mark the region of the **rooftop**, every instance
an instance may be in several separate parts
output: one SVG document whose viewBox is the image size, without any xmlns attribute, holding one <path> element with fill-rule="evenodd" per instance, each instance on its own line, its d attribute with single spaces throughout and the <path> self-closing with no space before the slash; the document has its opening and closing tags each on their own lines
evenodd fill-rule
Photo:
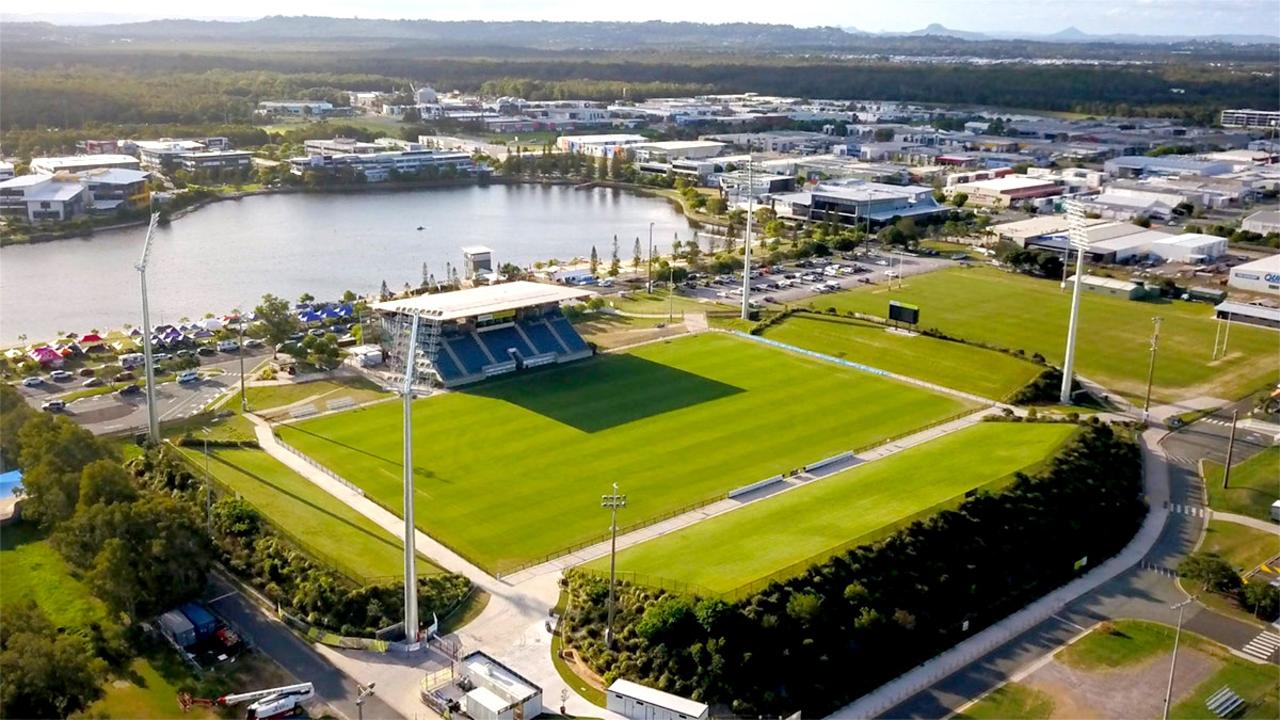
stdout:
<svg viewBox="0 0 1280 720">
<path fill-rule="evenodd" d="M 1280 322 L 1280 309 L 1266 306 L 1230 301 L 1226 301 L 1215 306 L 1215 311 L 1220 314 L 1225 313 L 1232 315 L 1242 315 L 1276 322 Z"/>
<path fill-rule="evenodd" d="M 1128 292 L 1140 286 L 1132 282 L 1113 278 L 1089 275 L 1082 275 L 1081 280 L 1082 284 L 1119 290 Z M 1074 274 L 1068 279 L 1074 279 Z"/>
<path fill-rule="evenodd" d="M 1017 175 L 1010 175 L 1003 177 L 958 184 L 956 188 L 975 188 L 995 192 L 1002 192 L 1055 185 L 1051 180 Z"/>
<path fill-rule="evenodd" d="M 1268 255 L 1268 256 L 1235 266 L 1232 270 L 1233 272 L 1241 270 L 1249 271 L 1262 272 L 1280 273 L 1280 255 Z"/>
<path fill-rule="evenodd" d="M 149 177 L 150 173 L 143 171 L 118 168 L 97 168 L 78 173 L 82 180 L 91 183 L 116 184 L 126 185 L 144 181 Z"/>
<path fill-rule="evenodd" d="M 373 307 L 381 311 L 417 314 L 440 320 L 453 320 L 547 303 L 581 299 L 593 295 L 590 291 L 527 281 L 513 282 L 435 294 L 426 294 L 407 299 L 375 303 Z"/>
<path fill-rule="evenodd" d="M 137 165 L 138 159 L 132 156 L 123 154 L 96 154 L 94 155 L 84 155 L 34 158 L 32 164 L 40 168 L 47 168 L 55 171 L 60 170 L 74 170 L 78 168 L 128 164 Z"/>
<path fill-rule="evenodd" d="M 623 679 L 617 679 L 609 686 L 608 691 L 614 693 L 620 694 L 687 716 L 696 718 L 707 712 L 709 706 L 698 702 Z"/>
</svg>

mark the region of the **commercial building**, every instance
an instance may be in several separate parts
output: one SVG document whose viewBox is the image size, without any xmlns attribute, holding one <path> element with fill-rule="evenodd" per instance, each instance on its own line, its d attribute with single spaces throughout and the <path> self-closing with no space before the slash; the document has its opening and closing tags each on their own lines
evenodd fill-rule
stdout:
<svg viewBox="0 0 1280 720">
<path fill-rule="evenodd" d="M 678 159 L 684 159 L 697 160 L 715 157 L 721 154 L 727 146 L 725 143 L 698 140 L 700 141 L 666 141 L 637 144 L 629 147 L 638 161 L 648 161 L 667 162 Z"/>
<path fill-rule="evenodd" d="M 1280 127 L 1280 111 L 1273 111 L 1246 109 L 1231 109 L 1222 111 L 1220 117 L 1220 124 L 1225 127 L 1254 127 L 1271 128 Z"/>
<path fill-rule="evenodd" d="M 1157 256 L 1167 261 L 1197 264 L 1214 260 L 1226 254 L 1227 246 L 1227 238 L 1199 233 L 1185 233 L 1180 235 L 1175 235 L 1153 242 L 1149 250 L 1150 254 Z"/>
<path fill-rule="evenodd" d="M 355 139 L 338 137 L 330 139 L 314 139 L 304 141 L 304 149 L 308 155 L 338 155 L 372 153 L 386 149 L 381 145 L 374 142 L 363 142 Z"/>
<path fill-rule="evenodd" d="M 615 153 L 637 145 L 649 143 L 649 139 L 641 135 L 631 134 L 596 134 L 594 135 L 568 135 L 560 136 L 556 142 L 557 148 L 565 152 L 572 152 L 584 154 L 594 157 L 602 157 L 611 158 Z"/>
<path fill-rule="evenodd" d="M 188 172 L 203 172 L 229 170 L 240 171 L 246 171 L 252 167 L 252 154 L 248 151 L 220 150 L 193 152 L 182 156 L 179 161 L 181 168 Z"/>
<path fill-rule="evenodd" d="M 1280 211 L 1270 210 L 1261 210 L 1255 212 L 1243 219 L 1241 226 L 1243 230 L 1264 235 L 1275 233 L 1280 233 Z"/>
<path fill-rule="evenodd" d="M 831 220 L 851 225 L 868 224 L 872 226 L 882 225 L 900 218 L 925 218 L 950 213 L 950 208 L 938 204 L 931 188 L 920 186 L 900 186 L 860 181 L 850 181 L 843 183 L 821 183 L 806 191 L 778 194 L 770 199 L 772 207 L 779 216 L 805 220 L 820 221 Z"/>
<path fill-rule="evenodd" d="M 309 116 L 319 117 L 331 113 L 335 107 L 327 101 L 264 101 L 259 103 L 256 112 L 261 115 L 302 117 Z"/>
<path fill-rule="evenodd" d="M 13 162 L 4 161 L 0 161 L 0 180 L 6 180 L 15 176 L 15 168 Z"/>
<path fill-rule="evenodd" d="M 471 687 L 464 697 L 466 713 L 475 720 L 532 720 L 543 712 L 542 689 L 483 652 L 475 651 L 461 659 L 460 674 Z"/>
<path fill-rule="evenodd" d="M 123 207 L 135 207 L 146 203 L 149 196 L 146 183 L 151 174 L 144 171 L 114 168 L 101 168 L 80 173 L 79 177 L 89 194 L 89 202 L 93 211 L 100 213 L 113 212 Z"/>
<path fill-rule="evenodd" d="M 23 217 L 32 222 L 71 220 L 85 213 L 88 206 L 88 192 L 78 177 L 64 173 L 54 175 L 24 175 L 0 182 L 0 213 Z"/>
<path fill-rule="evenodd" d="M 140 166 L 139 159 L 129 155 L 119 154 L 95 154 L 70 156 L 33 158 L 30 164 L 30 173 L 50 175 L 60 172 L 79 172 L 101 168 L 113 168 L 133 170 L 138 170 Z"/>
<path fill-rule="evenodd" d="M 1138 155 L 1112 158 L 1104 163 L 1104 170 L 1113 177 L 1143 177 L 1153 175 L 1194 175 L 1215 176 L 1229 173 L 1234 170 L 1234 165 L 1230 162 L 1201 160 L 1185 156 L 1169 155 L 1156 157 Z"/>
<path fill-rule="evenodd" d="M 136 151 L 142 167 L 147 169 L 166 172 L 174 170 L 181 166 L 181 159 L 187 155 L 208 150 L 209 146 L 205 143 L 194 140 L 161 139 L 161 140 L 145 140 L 133 141 L 132 145 Z"/>
<path fill-rule="evenodd" d="M 1239 265 L 1231 268 L 1228 279 L 1228 285 L 1233 288 L 1248 292 L 1280 294 L 1280 255 L 1270 255 L 1263 258 Z"/>
<path fill-rule="evenodd" d="M 291 173 L 301 176 L 309 171 L 328 172 L 348 168 L 361 174 L 367 182 L 381 182 L 390 179 L 393 173 L 408 175 L 416 175 L 426 172 L 451 172 L 464 175 L 476 174 L 488 169 L 476 165 L 469 154 L 431 150 L 418 150 L 339 154 L 320 154 L 290 159 Z"/>
<path fill-rule="evenodd" d="M 988 207 L 1007 207 L 1028 201 L 1061 195 L 1064 189 L 1053 181 L 1019 175 L 1006 175 L 1008 176 L 953 185 L 946 190 L 950 196 L 961 192 L 968 194 L 970 204 Z"/>
<path fill-rule="evenodd" d="M 702 703 L 623 679 L 618 679 L 611 684 L 606 693 L 608 710 L 631 720 L 706 720 L 709 716 L 709 706 Z"/>
<path fill-rule="evenodd" d="M 117 140 L 84 140 L 76 142 L 76 147 L 80 154 L 119 154 L 119 144 Z"/>
</svg>

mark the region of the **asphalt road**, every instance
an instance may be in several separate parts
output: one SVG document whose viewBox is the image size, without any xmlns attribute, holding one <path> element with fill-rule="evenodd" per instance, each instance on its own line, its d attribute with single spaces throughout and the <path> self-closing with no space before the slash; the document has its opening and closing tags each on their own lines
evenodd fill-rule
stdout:
<svg viewBox="0 0 1280 720">
<path fill-rule="evenodd" d="M 216 574 L 212 574 L 204 598 L 210 607 L 250 637 L 254 646 L 276 662 L 301 682 L 313 682 L 317 694 L 335 713 L 348 720 L 358 717 L 355 702 L 358 692 L 355 681 L 339 670 L 280 622 L 265 613 L 230 582 Z M 364 704 L 364 717 L 379 720 L 392 720 L 403 717 L 379 698 L 375 692 Z"/>
<path fill-rule="evenodd" d="M 201 371 L 214 371 L 197 382 L 182 384 L 173 381 L 157 384 L 156 397 L 160 422 L 182 419 L 198 413 L 204 406 L 240 381 L 238 354 L 220 354 L 206 360 L 201 366 Z M 148 421 L 145 393 L 124 397 L 112 392 L 80 399 L 69 403 L 62 413 L 95 434 L 114 434 L 145 429 Z M 34 388 L 18 386 L 28 403 L 37 408 L 45 401 L 79 389 L 79 383 L 74 380 L 65 384 L 49 382 Z M 266 355 L 266 351 L 260 349 L 245 352 L 244 364 L 246 371 L 252 370 Z"/>
<path fill-rule="evenodd" d="M 1159 539 L 1141 564 L 1073 602 L 1056 615 L 881 715 L 887 718 L 946 718 L 974 699 L 1004 683 L 1032 663 L 1052 653 L 1066 641 L 1100 621 L 1129 618 L 1172 624 L 1178 619 L 1171 606 L 1186 599 L 1186 594 L 1176 585 L 1176 565 L 1195 548 L 1207 519 L 1194 513 L 1171 512 Z M 1230 408 L 1167 436 L 1161 443 L 1169 457 L 1171 503 L 1194 507 L 1204 506 L 1204 492 L 1196 464 L 1201 457 L 1223 459 L 1229 427 Z M 1259 634 L 1258 627 L 1214 612 L 1194 603 L 1184 615 L 1184 628 L 1238 650 Z M 1233 460 L 1237 462 L 1267 446 L 1263 437 L 1245 438 L 1238 432 Z M 1225 426 L 1212 421 L 1224 413 L 1229 423 Z M 1280 662 L 1280 656 L 1273 652 L 1270 662 Z"/>
</svg>

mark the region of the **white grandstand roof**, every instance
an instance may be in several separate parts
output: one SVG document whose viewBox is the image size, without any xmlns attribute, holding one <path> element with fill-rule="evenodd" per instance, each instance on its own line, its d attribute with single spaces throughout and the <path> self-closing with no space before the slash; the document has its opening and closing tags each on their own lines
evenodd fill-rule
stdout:
<svg viewBox="0 0 1280 720">
<path fill-rule="evenodd" d="M 421 315 L 440 320 L 452 320 L 488 314 L 548 303 L 582 299 L 594 295 L 590 291 L 562 286 L 527 281 L 526 280 L 441 293 L 420 295 L 412 298 L 377 303 L 372 306 L 377 310 Z"/>
</svg>

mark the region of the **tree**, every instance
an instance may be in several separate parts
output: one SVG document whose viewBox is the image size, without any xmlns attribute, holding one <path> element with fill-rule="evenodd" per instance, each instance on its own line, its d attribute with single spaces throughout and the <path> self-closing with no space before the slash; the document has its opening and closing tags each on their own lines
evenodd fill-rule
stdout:
<svg viewBox="0 0 1280 720">
<path fill-rule="evenodd" d="M 594 244 L 591 249 L 590 258 L 590 271 L 593 276 L 598 275 L 599 265 L 599 258 L 597 249 Z"/>
<path fill-rule="evenodd" d="M 608 178 L 608 160 L 602 156 L 597 159 L 597 169 L 596 176 L 599 181 L 606 181 Z"/>
<path fill-rule="evenodd" d="M 623 179 L 624 171 L 627 160 L 627 151 L 621 148 L 619 148 L 614 151 L 610 160 L 610 175 L 614 181 Z"/>
<path fill-rule="evenodd" d="M 255 309 L 255 313 L 264 330 L 265 339 L 273 347 L 273 358 L 276 357 L 276 348 L 288 340 L 290 336 L 297 332 L 300 327 L 299 321 L 293 313 L 288 301 L 268 293 L 264 295 L 261 302 Z M 386 287 L 384 280 L 383 289 Z"/>
<path fill-rule="evenodd" d="M 380 300 L 385 301 L 391 298 L 392 295 L 389 289 L 389 287 L 385 279 L 384 279 L 381 284 L 379 295 Z"/>
<path fill-rule="evenodd" d="M 347 290 L 343 292 L 341 298 L 342 302 L 347 303 L 352 303 L 356 301 L 358 297 L 352 290 Z"/>
<path fill-rule="evenodd" d="M 969 197 L 967 193 L 961 192 L 957 192 L 952 197 L 952 204 L 957 208 L 963 208 L 968 201 Z"/>
<path fill-rule="evenodd" d="M 79 499 L 82 469 L 94 461 L 113 457 L 112 453 L 88 431 L 63 417 L 53 417 L 42 414 L 30 419 L 22 425 L 18 435 L 19 453 L 19 466 L 24 469 L 23 483 L 26 495 L 23 508 L 24 516 L 40 523 L 43 527 L 50 528 L 71 517 L 75 512 Z"/>
<path fill-rule="evenodd" d="M 1235 592 L 1241 585 L 1241 580 L 1230 563 L 1215 554 L 1205 553 L 1193 553 L 1180 563 L 1178 569 L 1179 575 L 1200 583 L 1204 589 L 1222 593 Z"/>
<path fill-rule="evenodd" d="M 106 663 L 97 657 L 88 640 L 78 633 L 59 633 L 33 600 L 7 606 L 3 609 L 4 623 L 0 628 L 0 676 L 4 679 L 0 686 L 0 709 L 5 717 L 42 718 L 65 718 L 77 712 L 101 696 L 101 682 L 106 670 Z"/>
<path fill-rule="evenodd" d="M 643 260 L 642 247 L 639 237 L 636 237 L 633 246 L 633 271 L 638 272 L 639 267 Z"/>
<path fill-rule="evenodd" d="M 706 210 L 709 214 L 718 215 L 725 213 L 727 206 L 726 200 L 722 197 L 717 196 L 707 200 L 706 205 Z"/>
<path fill-rule="evenodd" d="M 308 292 L 305 292 L 299 296 L 299 305 L 305 305 L 310 303 L 315 300 L 315 296 Z"/>
<path fill-rule="evenodd" d="M 77 506 L 79 510 L 98 504 L 111 504 L 123 502 L 132 502 L 137 496 L 137 492 L 128 474 L 119 462 L 111 459 L 101 459 L 93 462 L 85 466 L 81 474 L 80 492 Z"/>
<path fill-rule="evenodd" d="M 620 262 L 618 238 L 615 234 L 612 243 L 612 248 L 610 266 L 608 273 L 610 277 L 616 277 L 620 272 Z"/>
</svg>

